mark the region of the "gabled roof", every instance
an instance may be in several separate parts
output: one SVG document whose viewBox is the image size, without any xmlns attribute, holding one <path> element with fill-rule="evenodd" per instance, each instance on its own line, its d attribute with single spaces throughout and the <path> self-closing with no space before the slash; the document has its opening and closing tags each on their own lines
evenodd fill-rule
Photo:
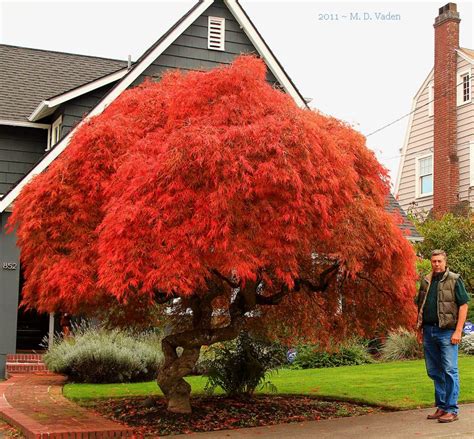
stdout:
<svg viewBox="0 0 474 439">
<path fill-rule="evenodd" d="M 27 48 L 0 44 L 0 57 L 1 61 L 0 76 L 0 119 L 25 122 L 41 101 L 65 92 L 114 72 L 127 66 L 127 61 L 123 61 L 75 54 Z"/>
<path fill-rule="evenodd" d="M 459 55 L 472 64 L 474 64 L 474 50 L 465 48 L 459 48 L 457 51 Z"/>
<path fill-rule="evenodd" d="M 153 45 L 145 52 L 128 72 L 90 112 L 87 116 L 45 155 L 42 160 L 11 189 L 0 201 L 0 213 L 9 208 L 19 194 L 22 188 L 36 175 L 43 171 L 65 150 L 77 128 L 90 118 L 99 114 L 138 78 L 154 60 L 168 48 L 203 12 L 213 4 L 215 0 L 200 0 Z M 300 107 L 307 107 L 306 102 L 265 42 L 237 0 L 222 0 L 232 14 L 282 87 L 295 101 Z M 36 100 L 31 109 L 26 115 L 27 117 L 34 110 L 40 101 L 44 100 L 44 96 Z M 69 83 L 69 89 L 74 85 Z M 87 81 L 83 80 L 79 85 Z M 125 66 L 120 64 L 119 68 Z M 49 96 L 55 93 L 50 93 Z"/>
<path fill-rule="evenodd" d="M 433 78 L 434 74 L 434 68 L 432 68 L 428 75 L 423 82 L 421 86 L 418 90 L 413 99 L 408 123 L 407 128 L 405 134 L 404 143 L 401 149 L 401 158 L 400 163 L 398 169 L 397 176 L 395 184 L 395 194 L 398 195 L 401 180 L 402 172 L 405 162 L 405 158 L 407 154 L 407 150 L 409 142 L 410 136 L 410 129 L 412 125 L 414 116 L 417 109 L 416 105 L 420 96 L 427 85 Z"/>
<path fill-rule="evenodd" d="M 424 240 L 423 238 L 417 231 L 413 224 L 408 218 L 405 212 L 391 192 L 387 197 L 387 203 L 386 210 L 391 213 L 399 214 L 402 218 L 402 223 L 398 226 L 403 232 L 407 233 L 406 238 L 410 241 L 415 242 Z"/>
</svg>

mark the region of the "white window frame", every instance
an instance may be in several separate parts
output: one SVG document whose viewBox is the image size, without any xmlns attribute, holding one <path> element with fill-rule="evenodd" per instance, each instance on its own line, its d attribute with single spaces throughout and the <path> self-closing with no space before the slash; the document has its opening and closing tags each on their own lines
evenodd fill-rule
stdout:
<svg viewBox="0 0 474 439">
<path fill-rule="evenodd" d="M 469 142 L 470 148 L 469 146 L 470 156 L 470 186 L 473 187 L 474 187 L 474 140 L 470 140 Z"/>
<path fill-rule="evenodd" d="M 208 16 L 208 49 L 212 50 L 225 51 L 225 18 L 220 17 Z M 212 31 L 219 28 L 220 32 L 219 39 L 216 39 L 212 32 Z"/>
<path fill-rule="evenodd" d="M 428 85 L 428 115 L 429 117 L 433 117 L 434 115 L 434 81 L 430 81 Z"/>
<path fill-rule="evenodd" d="M 47 150 L 50 150 L 60 139 L 61 135 L 60 130 L 61 132 L 62 119 L 62 115 L 61 115 L 54 121 L 51 127 L 51 130 L 49 134 L 49 137 Z M 59 135 L 57 131 L 57 130 L 59 130 Z"/>
<path fill-rule="evenodd" d="M 459 71 L 457 75 L 456 87 L 457 91 L 456 93 L 457 99 L 457 106 L 468 104 L 472 101 L 472 76 L 471 67 L 467 68 Z M 467 75 L 469 75 L 470 83 L 469 94 L 469 98 L 465 101 L 463 100 L 464 96 L 463 89 L 464 91 L 463 83 L 464 79 L 463 78 Z"/>
<path fill-rule="evenodd" d="M 434 160 L 433 153 L 428 153 L 415 158 L 415 174 L 416 178 L 415 187 L 415 194 L 416 198 L 421 198 L 428 197 L 433 195 L 433 191 L 429 193 L 421 193 L 421 187 L 420 180 L 422 176 L 420 173 L 420 161 L 431 156 L 432 160 L 432 171 L 431 173 L 433 181 L 433 189 L 434 187 Z M 425 174 L 428 175 L 430 174 Z"/>
</svg>

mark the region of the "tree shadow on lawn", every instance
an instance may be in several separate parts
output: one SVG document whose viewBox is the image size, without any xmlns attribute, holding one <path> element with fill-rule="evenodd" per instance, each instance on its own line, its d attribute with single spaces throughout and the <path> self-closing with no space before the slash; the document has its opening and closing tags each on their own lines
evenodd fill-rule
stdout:
<svg viewBox="0 0 474 439">
<path fill-rule="evenodd" d="M 355 416 L 381 412 L 384 408 L 339 401 L 323 401 L 312 397 L 300 396 L 281 396 L 259 395 L 250 399 L 223 397 L 225 396 L 201 396 L 192 398 L 191 403 L 193 410 L 192 414 L 177 414 L 167 412 L 165 399 L 161 397 L 144 397 L 105 399 L 90 401 L 83 403 L 106 417 L 126 424 L 134 428 L 143 435 L 165 435 L 222 430 L 271 425 L 285 423 L 331 419 L 340 417 Z"/>
</svg>

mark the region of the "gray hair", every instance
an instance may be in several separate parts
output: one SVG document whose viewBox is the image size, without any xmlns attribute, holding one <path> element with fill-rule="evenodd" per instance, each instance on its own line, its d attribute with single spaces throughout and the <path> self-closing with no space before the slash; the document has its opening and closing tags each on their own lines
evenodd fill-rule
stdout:
<svg viewBox="0 0 474 439">
<path fill-rule="evenodd" d="M 431 257 L 440 255 L 444 256 L 445 260 L 447 260 L 447 255 L 445 251 L 441 249 L 436 249 L 431 252 Z"/>
</svg>

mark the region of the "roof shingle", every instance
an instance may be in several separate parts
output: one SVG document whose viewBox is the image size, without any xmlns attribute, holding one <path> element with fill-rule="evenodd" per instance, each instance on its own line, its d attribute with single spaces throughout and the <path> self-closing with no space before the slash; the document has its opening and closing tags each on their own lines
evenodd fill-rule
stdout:
<svg viewBox="0 0 474 439">
<path fill-rule="evenodd" d="M 127 66 L 127 61 L 123 61 L 89 56 L 20 47 L 0 44 L 0 57 L 1 61 L 0 78 L 0 119 L 19 121 L 26 121 L 28 117 L 41 101 L 65 92 L 123 68 Z"/>
<path fill-rule="evenodd" d="M 399 214 L 402 218 L 402 223 L 398 226 L 403 232 L 407 233 L 406 238 L 412 241 L 418 241 L 424 239 L 417 231 L 413 223 L 408 219 L 407 215 L 393 195 L 394 194 L 388 193 L 387 200 L 386 211 L 393 213 Z"/>
</svg>

